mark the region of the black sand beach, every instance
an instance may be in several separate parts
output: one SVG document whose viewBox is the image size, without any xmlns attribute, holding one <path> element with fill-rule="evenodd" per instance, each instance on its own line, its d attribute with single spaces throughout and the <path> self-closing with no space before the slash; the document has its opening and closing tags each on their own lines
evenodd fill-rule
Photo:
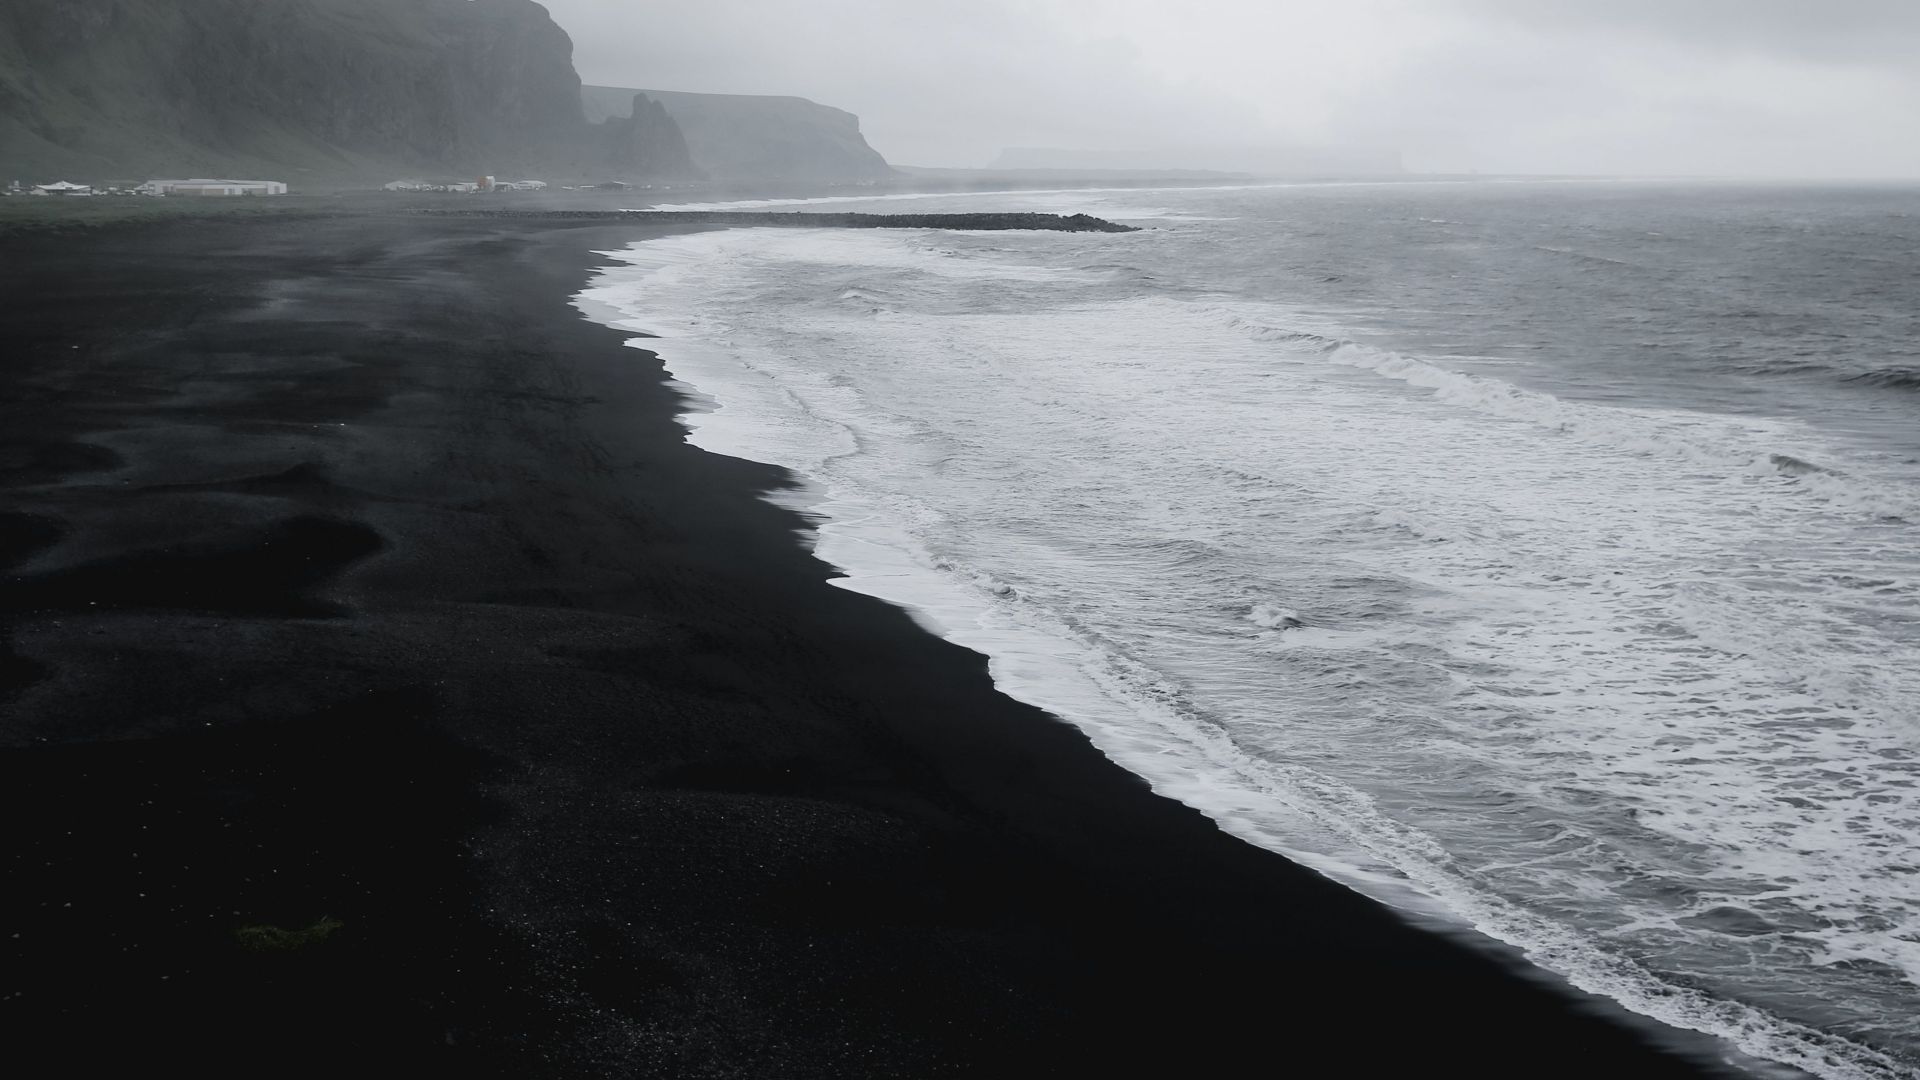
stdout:
<svg viewBox="0 0 1920 1080">
<path fill-rule="evenodd" d="M 595 257 L 644 233 L 608 222 L 343 214 L 196 219 L 0 237 L 6 391 L 0 397 L 0 809 L 0 1018 L 9 1057 L 80 1076 L 113 1059 L 216 1075 L 323 1074 L 726 1077 L 1271 1075 L 1694 1076 L 1702 1069 L 1594 1010 L 1237 839 L 1103 759 L 1076 730 L 994 691 L 981 657 L 924 634 L 899 610 L 837 588 L 794 538 L 802 523 L 759 499 L 783 474 L 685 446 L 657 362 L 568 306 Z"/>
</svg>

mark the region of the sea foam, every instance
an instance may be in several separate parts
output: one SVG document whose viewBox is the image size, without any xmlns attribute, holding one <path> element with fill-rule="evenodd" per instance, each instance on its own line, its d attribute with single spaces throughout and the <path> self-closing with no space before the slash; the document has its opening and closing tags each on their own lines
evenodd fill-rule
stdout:
<svg viewBox="0 0 1920 1080">
<path fill-rule="evenodd" d="M 1721 1036 L 1748 1053 L 1832 1077 L 1892 1077 L 1904 1066 L 1869 1046 L 1781 1015 L 1805 996 L 1848 992 L 1895 1009 L 1914 976 L 1920 910 L 1906 886 L 1919 819 L 1911 705 L 1920 695 L 1913 643 L 1884 633 L 1916 597 L 1916 564 L 1877 556 L 1900 542 L 1906 493 L 1840 448 L 1786 422 L 1583 404 L 1354 341 L 1274 307 L 1139 293 L 1140 274 L 1108 258 L 1050 257 L 1039 241 L 743 229 L 662 239 L 622 252 L 582 297 L 583 311 L 662 337 L 638 341 L 704 396 L 685 420 L 699 446 L 793 468 L 809 486 L 783 495 L 816 522 L 815 551 L 849 573 L 836 584 L 903 604 L 930 628 L 985 654 L 999 686 L 1082 727 L 1110 757 L 1250 841 L 1282 852 L 1405 909 L 1474 926 L 1586 989 L 1668 1022 Z"/>
</svg>

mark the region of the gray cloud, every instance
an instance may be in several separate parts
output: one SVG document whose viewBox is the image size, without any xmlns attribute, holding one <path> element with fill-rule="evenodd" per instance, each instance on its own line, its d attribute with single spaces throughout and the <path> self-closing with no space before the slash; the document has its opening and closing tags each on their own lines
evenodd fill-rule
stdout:
<svg viewBox="0 0 1920 1080">
<path fill-rule="evenodd" d="M 1601 39 L 1637 36 L 1654 38 L 1713 53 L 1745 51 L 1837 63 L 1894 63 L 1913 68 L 1920 45 L 1920 4 L 1910 0 L 1612 0 L 1603 4 L 1587 0 L 1469 0 L 1464 9 L 1525 25 L 1598 35 Z"/>
</svg>

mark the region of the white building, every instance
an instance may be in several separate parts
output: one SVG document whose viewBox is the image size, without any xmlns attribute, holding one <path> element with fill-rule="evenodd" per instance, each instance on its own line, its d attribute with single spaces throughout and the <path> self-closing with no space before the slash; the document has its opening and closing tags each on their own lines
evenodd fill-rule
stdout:
<svg viewBox="0 0 1920 1080">
<path fill-rule="evenodd" d="M 286 195 L 289 191 L 285 182 L 258 180 L 236 180 L 197 178 L 182 180 L 150 180 L 136 189 L 144 194 L 198 196 Z"/>
<path fill-rule="evenodd" d="M 33 189 L 33 194 L 45 196 L 51 195 L 64 196 L 89 196 L 93 194 L 91 186 L 62 181 L 50 184 L 36 185 Z"/>
</svg>

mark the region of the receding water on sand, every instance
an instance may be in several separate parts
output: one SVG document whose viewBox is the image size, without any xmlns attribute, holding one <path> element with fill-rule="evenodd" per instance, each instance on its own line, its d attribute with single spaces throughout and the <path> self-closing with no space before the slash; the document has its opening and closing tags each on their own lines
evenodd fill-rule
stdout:
<svg viewBox="0 0 1920 1080">
<path fill-rule="evenodd" d="M 663 238 L 621 253 L 582 298 L 595 317 L 650 334 L 673 374 L 707 397 L 687 422 L 703 448 L 788 466 L 807 481 L 818 552 L 850 573 L 843 585 L 909 606 L 938 631 L 989 656 L 1000 686 L 1083 727 L 1108 755 L 1246 839 L 1303 860 L 1392 903 L 1464 921 L 1637 1012 L 1725 1037 L 1747 1052 L 1834 1078 L 1905 1076 L 1920 1059 L 1920 839 L 1920 556 L 1909 539 L 1920 500 L 1911 393 L 1867 394 L 1847 380 L 1739 371 L 1729 345 L 1812 348 L 1741 313 L 1799 302 L 1806 336 L 1845 324 L 1856 343 L 1835 365 L 1899 366 L 1897 315 L 1813 294 L 1785 268 L 1775 297 L 1729 291 L 1764 270 L 1748 241 L 1791 213 L 1855 230 L 1879 205 L 1845 197 L 1681 193 L 1514 189 L 1101 193 L 1062 209 L 1150 211 L 1164 227 L 1122 236 L 738 231 Z M 1649 226 L 1692 243 L 1617 259 Z M 1825 259 L 1824 232 L 1804 232 L 1805 259 Z M 953 209 L 1027 208 L 974 195 Z"/>
</svg>

